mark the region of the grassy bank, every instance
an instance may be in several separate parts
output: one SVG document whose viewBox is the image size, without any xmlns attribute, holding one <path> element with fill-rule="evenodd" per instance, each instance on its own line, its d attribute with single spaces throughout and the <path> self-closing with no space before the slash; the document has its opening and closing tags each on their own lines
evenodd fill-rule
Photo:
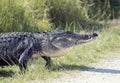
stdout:
<svg viewBox="0 0 120 83">
<path fill-rule="evenodd" d="M 80 70 L 85 68 L 89 65 L 88 64 L 98 61 L 100 58 L 104 58 L 110 56 L 110 53 L 115 51 L 116 50 L 120 48 L 120 29 L 120 25 L 112 26 L 103 30 L 96 32 L 100 35 L 99 36 L 95 41 L 90 44 L 78 47 L 74 47 L 66 56 L 60 58 L 54 59 L 53 60 L 53 65 L 51 69 L 51 70 L 46 69 L 44 66 L 45 63 L 43 59 L 39 58 L 41 59 L 30 61 L 28 67 L 29 67 L 29 71 L 27 71 L 25 75 L 20 75 L 19 72 L 19 68 L 16 66 L 7 67 L 3 68 L 0 68 L 0 83 L 5 83 L 9 82 L 14 83 L 27 83 L 31 82 L 31 83 L 35 81 L 36 80 L 40 82 L 41 80 L 45 80 L 49 78 L 55 78 L 60 76 L 61 74 L 68 73 Z"/>
<path fill-rule="evenodd" d="M 37 0 L 1 0 L 0 7 L 0 32 L 21 31 L 29 31 L 34 32 L 47 30 L 56 29 L 65 29 L 66 24 L 70 26 L 76 26 L 76 30 L 77 28 L 78 30 L 87 28 L 88 29 L 92 27 L 91 25 L 95 25 L 96 27 L 93 28 L 97 29 L 102 27 L 97 27 L 101 25 L 105 22 L 105 21 L 111 18 L 119 18 L 120 12 L 120 1 L 116 0 L 105 0 L 107 1 L 99 0 L 77 0 Z M 57 27 L 62 26 L 62 28 L 59 28 Z M 102 24 L 101 22 L 102 20 Z"/>
<path fill-rule="evenodd" d="M 74 47 L 66 56 L 55 59 L 53 59 L 53 65 L 51 69 L 52 70 L 49 70 L 44 67 L 45 63 L 45 61 L 44 60 L 40 58 L 37 60 L 30 61 L 28 65 L 29 69 L 29 71 L 27 71 L 25 75 L 20 75 L 18 66 L 12 66 L 1 68 L 0 66 L 0 83 L 28 83 L 33 80 L 39 80 L 37 81 L 45 80 L 48 78 L 55 78 L 61 75 L 62 74 L 77 71 L 86 68 L 89 64 L 97 61 L 101 58 L 104 58 L 109 56 L 111 52 L 112 52 L 120 48 L 120 27 L 119 22 L 117 25 L 112 24 L 109 28 L 104 27 L 104 22 L 105 24 L 106 19 L 113 18 L 114 18 L 115 15 L 117 19 L 119 16 L 120 11 L 118 11 L 120 7 L 118 2 L 120 2 L 118 0 L 114 0 L 119 5 L 114 7 L 115 3 L 114 5 L 108 3 L 113 3 L 112 0 L 105 0 L 107 1 L 99 0 L 84 0 L 86 1 L 80 0 L 55 0 L 57 1 L 51 0 L 1 0 L 0 7 L 0 32 L 4 32 L 25 31 L 29 31 L 33 32 L 40 31 L 55 29 L 64 29 L 75 30 L 77 31 L 85 29 L 88 31 L 92 31 L 96 30 L 99 35 L 99 37 L 92 43 L 84 46 L 78 47 Z M 113 11 L 113 13 L 109 12 Z M 74 28 L 72 27 L 75 26 Z"/>
</svg>

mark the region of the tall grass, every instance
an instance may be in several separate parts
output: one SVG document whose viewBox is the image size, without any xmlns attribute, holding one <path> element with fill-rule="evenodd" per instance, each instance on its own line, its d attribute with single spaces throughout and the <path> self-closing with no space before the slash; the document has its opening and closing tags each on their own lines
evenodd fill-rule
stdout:
<svg viewBox="0 0 120 83">
<path fill-rule="evenodd" d="M 93 27 L 96 29 L 100 28 L 104 25 L 105 21 L 109 19 L 111 15 L 110 8 L 111 8 L 110 1 L 110 0 L 103 1 L 103 0 L 75 0 L 74 1 L 70 0 L 51 0 L 47 1 L 49 3 L 47 3 L 50 9 L 49 13 L 50 15 L 51 20 L 55 25 L 56 26 L 62 26 L 62 28 L 65 28 L 66 24 L 70 26 L 72 25 L 77 27 L 75 28 L 78 29 L 78 30 L 82 28 L 83 29 L 89 29 L 89 31 Z M 92 25 L 96 25 L 96 27 L 92 26 Z"/>
<path fill-rule="evenodd" d="M 120 18 L 120 0 L 110 0 L 110 6 L 111 4 L 110 8 L 111 14 L 111 19 L 112 19 L 116 18 L 114 19 Z"/>
<path fill-rule="evenodd" d="M 96 25 L 95 29 L 100 29 L 104 22 L 106 22 L 103 20 L 107 20 L 111 15 L 115 14 L 117 15 L 116 17 L 119 17 L 119 2 L 118 0 L 118 5 L 116 7 L 114 3 L 113 5 L 111 0 L 102 1 L 104 0 L 90 0 L 92 1 L 86 0 L 46 0 L 1 0 L 0 7 L 0 32 L 17 31 L 31 31 L 31 32 L 48 30 L 55 29 L 54 27 L 57 27 L 57 29 L 65 29 L 66 25 L 71 26 L 75 26 L 77 30 L 84 29 L 90 29 L 94 26 L 91 25 Z M 62 28 L 58 27 L 61 26 Z M 115 16 L 115 15 L 113 16 L 114 18 Z"/>
<path fill-rule="evenodd" d="M 26 0 L 1 0 L 0 7 L 0 32 L 16 31 L 33 31 L 31 32 L 45 30 L 50 30 L 51 26 L 50 22 L 49 24 L 49 19 L 47 17 L 47 13 L 48 9 L 47 6 L 44 5 L 44 0 L 34 0 L 36 1 L 30 0 L 32 1 Z"/>
<path fill-rule="evenodd" d="M 107 28 L 101 31 L 98 31 L 99 37 L 94 41 L 90 44 L 83 46 L 74 47 L 68 54 L 60 58 L 52 59 L 53 60 L 53 64 L 51 68 L 52 69 L 47 69 L 44 67 L 45 63 L 45 61 L 44 60 L 40 58 L 36 60 L 30 61 L 28 65 L 29 71 L 27 71 L 24 75 L 20 75 L 19 72 L 19 68 L 16 66 L 11 66 L 3 68 L 0 68 L 0 82 L 3 83 L 9 82 L 14 83 L 22 83 L 20 82 L 27 83 L 31 83 L 35 82 L 35 83 L 39 82 L 42 83 L 47 83 L 48 80 L 54 78 L 59 77 L 61 74 L 68 73 L 75 71 L 79 71 L 79 70 L 87 68 L 89 64 L 97 61 L 101 58 L 105 58 L 112 55 L 111 52 L 113 52 L 120 48 L 120 29 L 120 25 L 112 27 L 108 28 Z"/>
<path fill-rule="evenodd" d="M 50 30 L 50 29 L 52 25 L 52 23 L 50 23 L 50 19 L 48 18 L 49 14 L 48 12 L 49 10 L 48 6 L 46 5 L 46 1 L 44 0 L 37 0 L 33 1 L 35 0 L 28 1 L 30 0 L 26 0 L 24 1 L 25 5 L 24 3 L 25 13 L 25 17 L 30 21 L 30 25 L 31 23 L 34 27 L 35 25 L 39 31 Z"/>
<path fill-rule="evenodd" d="M 118 10 L 119 4 L 116 8 L 112 7 L 111 9 L 111 4 L 112 0 L 108 1 L 109 0 L 102 1 L 104 0 L 51 0 L 1 0 L 0 3 L 0 32 L 19 31 L 29 31 L 33 32 L 40 31 L 55 29 L 56 25 L 58 29 L 64 29 L 76 31 L 85 29 L 89 30 L 104 29 L 100 31 L 98 31 L 99 35 L 99 37 L 91 44 L 79 47 L 75 47 L 72 51 L 65 56 L 57 59 L 53 59 L 53 65 L 50 71 L 44 67 L 45 62 L 41 59 L 36 60 L 32 61 L 29 62 L 29 71 L 27 71 L 25 75 L 20 75 L 19 72 L 19 68 L 15 66 L 11 66 L 3 68 L 0 68 L 0 83 L 4 83 L 8 82 L 15 83 L 20 83 L 39 82 L 43 81 L 45 83 L 46 78 L 53 78 L 58 77 L 62 72 L 62 74 L 68 72 L 80 70 L 81 68 L 85 68 L 88 64 L 96 61 L 101 58 L 109 56 L 108 52 L 113 51 L 119 48 L 120 48 L 120 25 L 111 26 L 111 27 L 103 29 L 105 27 L 103 26 L 104 22 L 103 21 L 107 19 L 114 13 L 115 14 L 119 17 L 119 13 L 117 11 L 113 11 L 113 9 Z M 112 14 L 109 11 L 110 8 L 113 13 Z M 114 0 L 115 2 L 120 1 L 118 0 Z"/>
<path fill-rule="evenodd" d="M 86 14 L 87 8 L 83 6 L 82 7 L 82 2 L 79 1 L 81 0 L 73 0 L 75 1 L 69 0 L 59 0 L 53 1 L 55 0 L 49 0 L 47 3 L 50 8 L 50 18 L 53 20 L 50 20 L 54 23 L 55 23 L 56 26 L 62 25 L 65 26 L 67 22 L 67 24 L 73 24 L 78 22 L 79 24 L 79 22 L 87 20 L 87 12 Z"/>
</svg>

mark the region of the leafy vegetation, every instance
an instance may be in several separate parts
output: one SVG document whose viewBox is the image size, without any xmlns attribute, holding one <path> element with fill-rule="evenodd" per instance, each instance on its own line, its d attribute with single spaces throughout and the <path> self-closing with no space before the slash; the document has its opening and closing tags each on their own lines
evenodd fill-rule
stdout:
<svg viewBox="0 0 120 83">
<path fill-rule="evenodd" d="M 34 32 L 37 31 L 50 30 L 51 25 L 48 18 L 47 17 L 47 13 L 48 9 L 47 8 L 44 4 L 44 0 L 34 0 L 36 1 L 30 0 L 32 1 L 26 0 L 20 0 L 22 1 L 16 0 L 1 0 L 0 7 L 0 32 L 18 31 L 30 31 Z"/>
<path fill-rule="evenodd" d="M 59 77 L 61 74 L 76 71 L 78 71 L 85 68 L 91 63 L 96 62 L 98 59 L 107 57 L 112 54 L 109 52 L 112 52 L 119 48 L 120 48 L 120 23 L 116 24 L 114 24 L 115 21 L 111 22 L 111 20 L 108 25 L 110 26 L 106 26 L 106 21 L 111 19 L 118 18 L 120 17 L 120 1 L 118 0 L 1 0 L 0 5 L 0 32 L 21 31 L 29 31 L 33 32 L 40 31 L 58 29 L 62 29 L 71 30 L 79 32 L 82 29 L 81 33 L 83 33 L 87 31 L 92 32 L 96 30 L 96 31 L 99 35 L 99 37 L 93 43 L 83 46 L 79 47 L 75 47 L 72 51 L 65 56 L 60 58 L 54 59 L 53 60 L 53 65 L 50 70 L 44 67 L 45 61 L 41 58 L 30 61 L 28 66 L 30 70 L 25 73 L 27 74 L 21 75 L 19 73 L 19 68 L 16 66 L 12 66 L 1 68 L 0 69 L 0 83 L 4 83 L 8 82 L 15 83 L 26 83 L 39 82 L 41 83 L 42 81 L 45 83 L 46 78 L 47 79 Z"/>
<path fill-rule="evenodd" d="M 48 79 L 50 79 L 58 77 L 62 74 L 77 71 L 88 68 L 90 66 L 88 66 L 89 64 L 97 61 L 101 58 L 105 58 L 113 54 L 110 53 L 114 51 L 116 51 L 119 47 L 120 49 L 120 31 L 120 25 L 116 25 L 118 26 L 112 26 L 109 28 L 103 29 L 102 31 L 98 31 L 99 37 L 92 43 L 84 46 L 80 46 L 73 48 L 71 52 L 64 56 L 65 57 L 57 58 L 53 59 L 53 64 L 51 68 L 52 69 L 47 69 L 44 67 L 45 63 L 46 62 L 42 59 L 41 58 L 29 61 L 28 67 L 29 69 L 30 70 L 25 73 L 27 74 L 21 75 L 19 74 L 19 70 L 18 66 L 12 66 L 1 68 L 0 69 L 0 77 L 1 83 L 5 83 L 10 81 L 12 83 L 19 83 L 24 82 L 22 83 L 34 82 L 47 83 Z"/>
<path fill-rule="evenodd" d="M 107 20 L 110 18 L 119 18 L 120 16 L 120 1 L 118 0 L 95 0 L 90 0 L 92 1 L 86 0 L 54 0 L 19 0 L 1 0 L 0 7 L 0 32 L 19 31 L 32 31 L 32 32 L 48 30 L 55 29 L 65 29 L 66 25 L 71 26 L 76 28 L 76 30 L 87 29 L 92 29 L 93 26 L 91 25 L 95 25 L 94 28 L 95 29 L 101 28 L 105 22 Z M 71 30 L 73 30 L 72 28 Z"/>
</svg>

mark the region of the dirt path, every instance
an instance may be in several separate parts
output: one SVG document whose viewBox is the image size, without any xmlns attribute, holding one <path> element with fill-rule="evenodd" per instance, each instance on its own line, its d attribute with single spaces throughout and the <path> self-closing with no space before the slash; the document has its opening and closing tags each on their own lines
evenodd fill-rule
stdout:
<svg viewBox="0 0 120 83">
<path fill-rule="evenodd" d="M 86 70 L 74 73 L 75 74 L 67 74 L 51 81 L 48 83 L 120 83 L 120 52 L 116 54 L 114 54 L 116 55 L 108 59 L 102 60 L 98 63 L 97 63 L 92 67 Z"/>
</svg>

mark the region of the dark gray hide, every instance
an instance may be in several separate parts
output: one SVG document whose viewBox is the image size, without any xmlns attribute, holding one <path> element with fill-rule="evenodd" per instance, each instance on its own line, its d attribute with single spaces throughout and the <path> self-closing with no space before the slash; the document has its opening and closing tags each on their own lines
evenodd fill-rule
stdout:
<svg viewBox="0 0 120 83">
<path fill-rule="evenodd" d="M 19 65 L 20 70 L 22 71 L 26 69 L 27 65 L 27 61 L 32 57 L 33 57 L 32 55 L 39 52 L 39 56 L 43 58 L 46 62 L 46 66 L 50 65 L 51 59 L 50 57 L 57 57 L 65 54 L 61 51 L 66 50 L 67 50 L 72 47 L 75 46 L 85 43 L 86 43 L 92 40 L 97 37 L 97 35 L 96 33 L 90 34 L 80 34 L 74 33 L 70 31 L 59 30 L 61 31 L 56 31 L 40 32 L 36 33 L 26 32 L 20 32 L 2 33 L 0 35 L 0 66 L 13 65 Z M 59 54 L 62 53 L 64 54 Z"/>
</svg>

